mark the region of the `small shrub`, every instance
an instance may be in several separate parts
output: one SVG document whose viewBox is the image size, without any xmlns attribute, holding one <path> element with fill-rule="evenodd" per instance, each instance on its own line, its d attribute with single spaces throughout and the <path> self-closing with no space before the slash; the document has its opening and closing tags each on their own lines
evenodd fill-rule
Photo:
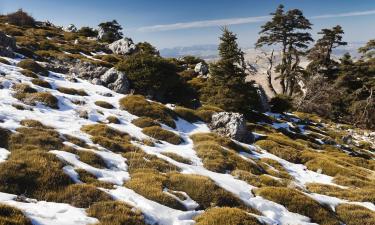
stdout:
<svg viewBox="0 0 375 225">
<path fill-rule="evenodd" d="M 142 128 L 144 128 L 148 127 L 157 126 L 161 127 L 161 125 L 155 121 L 155 120 L 149 117 L 139 117 L 139 118 L 132 120 L 132 123 L 136 126 Z"/>
<path fill-rule="evenodd" d="M 47 88 L 51 89 L 52 87 L 49 82 L 36 78 L 37 79 L 32 79 L 31 81 L 32 83 L 41 87 Z"/>
<path fill-rule="evenodd" d="M 114 107 L 113 105 L 107 102 L 103 101 L 96 101 L 95 104 L 96 105 L 103 108 L 109 109 L 113 109 Z"/>
<path fill-rule="evenodd" d="M 147 127 L 142 129 L 142 132 L 151 137 L 156 139 L 168 142 L 172 144 L 178 145 L 178 144 L 182 143 L 183 140 L 176 134 L 170 131 L 162 129 L 161 127 L 157 126 L 153 126 L 151 127 Z"/>
<path fill-rule="evenodd" d="M 176 111 L 177 115 L 186 120 L 192 123 L 196 122 L 200 120 L 201 120 L 199 116 L 197 116 L 195 111 L 194 110 L 177 106 L 174 110 L 175 113 Z"/>
<path fill-rule="evenodd" d="M 49 74 L 49 72 L 44 68 L 38 64 L 38 63 L 31 59 L 27 59 L 20 61 L 17 65 L 17 66 L 31 71 L 42 76 L 48 76 Z"/>
<path fill-rule="evenodd" d="M 21 9 L 19 9 L 19 10 L 13 13 L 6 15 L 6 19 L 8 23 L 18 26 L 28 26 L 32 27 L 35 26 L 35 19 Z"/>
<path fill-rule="evenodd" d="M 47 193 L 46 198 L 48 201 L 66 203 L 76 207 L 83 208 L 87 208 L 94 203 L 99 202 L 112 200 L 110 196 L 96 188 L 96 187 L 92 185 L 82 184 L 73 184 L 61 190 L 54 192 Z"/>
<path fill-rule="evenodd" d="M 121 122 L 117 117 L 113 116 L 109 116 L 105 119 L 107 119 L 109 123 L 118 124 L 122 123 Z"/>
<path fill-rule="evenodd" d="M 85 90 L 70 88 L 62 87 L 58 87 L 57 89 L 59 92 L 71 95 L 87 96 L 89 95 L 84 91 Z"/>
<path fill-rule="evenodd" d="M 365 225 L 370 225 L 375 224 L 375 213 L 372 211 L 362 206 L 351 204 L 341 204 L 336 207 L 336 212 L 339 218 L 347 225 L 360 225 L 358 224 Z"/>
<path fill-rule="evenodd" d="M 259 225 L 263 224 L 261 223 L 254 217 L 248 214 L 246 211 L 236 208 L 222 207 L 224 208 L 212 208 L 206 211 L 202 214 L 194 218 L 194 219 L 197 223 L 195 224 L 200 225 L 218 225 L 222 224 L 229 225 Z"/>
<path fill-rule="evenodd" d="M 141 212 L 122 202 L 116 201 L 107 201 L 105 202 L 99 202 L 92 205 L 87 209 L 88 216 L 96 218 L 100 221 L 97 225 L 146 225 L 144 218 Z"/>
<path fill-rule="evenodd" d="M 156 103 L 147 101 L 143 96 L 139 95 L 130 95 L 120 99 L 120 105 L 121 109 L 125 110 L 137 116 L 142 117 L 142 116 L 149 117 L 165 124 L 173 128 L 177 127 L 176 126 L 174 120 L 175 116 L 174 112 L 163 105 Z"/>
<path fill-rule="evenodd" d="M 321 224 L 328 225 L 337 225 L 341 224 L 331 211 L 327 209 L 318 203 L 314 200 L 300 192 L 296 190 L 288 188 L 274 187 L 264 187 L 264 188 L 255 189 L 255 193 L 269 200 L 276 202 L 276 203 L 284 205 L 289 211 L 304 215 L 310 218 L 314 222 Z"/>
<path fill-rule="evenodd" d="M 32 78 L 36 78 L 34 79 L 38 78 L 38 75 L 31 71 L 27 69 L 22 69 L 24 70 L 20 71 L 24 76 Z"/>
<path fill-rule="evenodd" d="M 19 210 L 10 206 L 0 204 L 0 224 L 3 225 L 32 225 L 31 221 Z"/>
<path fill-rule="evenodd" d="M 286 112 L 292 109 L 293 105 L 292 106 L 292 101 L 291 97 L 284 95 L 277 95 L 271 99 L 269 103 L 271 107 L 271 111 L 273 112 L 280 113 Z"/>
</svg>

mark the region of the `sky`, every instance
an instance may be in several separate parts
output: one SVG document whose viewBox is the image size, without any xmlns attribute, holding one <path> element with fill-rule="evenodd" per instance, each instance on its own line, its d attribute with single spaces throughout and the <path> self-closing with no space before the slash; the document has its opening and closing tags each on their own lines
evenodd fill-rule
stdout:
<svg viewBox="0 0 375 225">
<path fill-rule="evenodd" d="M 159 48 L 166 48 L 197 45 L 218 44 L 221 26 L 225 25 L 238 35 L 238 41 L 242 47 L 251 47 L 257 39 L 260 28 L 269 18 L 269 13 L 273 12 L 279 4 L 284 4 L 286 9 L 300 8 L 313 25 L 312 33 L 315 38 L 318 31 L 323 28 L 332 27 L 338 24 L 342 26 L 345 32 L 344 39 L 349 42 L 363 42 L 375 38 L 375 0 L 287 0 L 283 1 L 265 0 L 129 0 L 0 0 L 0 13 L 4 14 L 9 13 L 21 8 L 28 12 L 39 21 L 49 20 L 57 25 L 66 26 L 72 23 L 78 27 L 85 26 L 96 27 L 101 22 L 115 19 L 123 26 L 125 36 L 131 37 L 135 42 L 147 41 Z"/>
</svg>

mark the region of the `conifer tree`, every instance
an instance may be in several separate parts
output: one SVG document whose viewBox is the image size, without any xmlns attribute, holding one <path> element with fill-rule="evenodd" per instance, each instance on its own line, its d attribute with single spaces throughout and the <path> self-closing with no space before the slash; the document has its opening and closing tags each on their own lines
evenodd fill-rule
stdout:
<svg viewBox="0 0 375 225">
<path fill-rule="evenodd" d="M 275 67 L 276 71 L 281 74 L 276 79 L 280 79 L 280 84 L 282 88 L 282 94 L 287 94 L 292 95 L 299 80 L 302 75 L 303 69 L 299 66 L 300 60 L 300 56 L 304 54 L 304 49 L 307 49 L 309 42 L 313 41 L 311 34 L 304 31 L 311 29 L 311 24 L 308 19 L 305 18 L 301 10 L 297 9 L 293 9 L 286 12 L 285 13 L 283 5 L 279 5 L 275 12 L 270 14 L 273 16 L 271 20 L 262 26 L 262 30 L 260 32 L 260 37 L 256 43 L 256 47 L 261 47 L 267 45 L 281 45 L 281 63 Z"/>
<path fill-rule="evenodd" d="M 252 108 L 256 108 L 258 105 L 258 97 L 255 89 L 251 83 L 246 83 L 245 80 L 246 76 L 244 58 L 244 54 L 237 44 L 237 38 L 235 34 L 224 27 L 222 36 L 220 38 L 219 52 L 220 60 L 216 63 L 212 65 L 210 69 L 211 77 L 208 81 L 207 85 L 203 90 L 202 99 L 209 104 L 215 105 L 227 111 L 232 111 L 246 113 Z"/>
<path fill-rule="evenodd" d="M 338 63 L 331 59 L 331 55 L 334 48 L 347 44 L 347 42 L 342 41 L 342 36 L 344 33 L 341 26 L 337 25 L 331 29 L 323 29 L 317 34 L 321 34 L 322 36 L 316 43 L 314 47 L 310 49 L 307 58 L 312 61 L 308 65 L 307 69 L 310 73 L 314 75 L 319 74 L 326 76 L 333 76 L 337 71 Z"/>
<path fill-rule="evenodd" d="M 99 24 L 99 32 L 100 40 L 103 41 L 108 42 L 110 43 L 120 39 L 123 37 L 123 33 L 121 32 L 122 28 L 122 27 L 116 20 L 112 20 L 114 21 L 104 22 Z"/>
<path fill-rule="evenodd" d="M 359 53 L 362 53 L 365 58 L 373 58 L 375 54 L 375 39 L 371 39 L 373 40 L 368 41 L 366 45 L 363 47 L 359 48 Z"/>
</svg>

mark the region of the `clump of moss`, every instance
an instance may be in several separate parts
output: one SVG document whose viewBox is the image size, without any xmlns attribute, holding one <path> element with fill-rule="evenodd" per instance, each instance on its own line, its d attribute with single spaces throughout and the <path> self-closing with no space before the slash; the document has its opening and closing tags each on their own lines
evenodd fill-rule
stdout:
<svg viewBox="0 0 375 225">
<path fill-rule="evenodd" d="M 96 188 L 95 186 L 86 184 L 74 184 L 67 187 L 56 192 L 51 192 L 46 195 L 46 200 L 50 201 L 55 202 L 67 203 L 76 207 L 83 208 L 87 208 L 94 203 L 99 202 L 112 200 L 110 196 Z"/>
<path fill-rule="evenodd" d="M 163 105 L 153 102 L 147 101 L 143 96 L 139 95 L 130 95 L 120 99 L 120 105 L 121 109 L 125 110 L 137 116 L 142 117 L 142 116 L 149 117 L 167 125 L 173 128 L 177 127 L 174 120 L 175 118 L 175 113 L 171 110 Z"/>
<path fill-rule="evenodd" d="M 211 225 L 215 224 L 236 225 L 240 224 L 243 225 L 259 225 L 263 224 L 261 223 L 254 217 L 250 215 L 245 211 L 237 208 L 223 207 L 221 208 L 212 208 L 206 211 L 202 214 L 194 218 L 194 219 L 197 223 L 195 224 L 200 225 Z"/>
<path fill-rule="evenodd" d="M 5 225 L 32 225 L 31 221 L 19 210 L 10 206 L 0 204 L 0 224 Z"/>
<path fill-rule="evenodd" d="M 49 82 L 36 78 L 31 80 L 32 83 L 41 87 L 47 88 L 51 89 L 52 87 Z"/>
<path fill-rule="evenodd" d="M 174 107 L 174 112 L 180 117 L 192 123 L 202 120 L 201 119 L 200 117 L 196 115 L 196 111 L 195 111 L 191 109 L 186 108 L 178 106 L 175 109 Z"/>
<path fill-rule="evenodd" d="M 58 87 L 57 90 L 62 93 L 72 95 L 87 96 L 89 95 L 84 91 L 85 90 L 70 88 L 62 87 Z"/>
<path fill-rule="evenodd" d="M 375 213 L 372 211 L 362 206 L 351 204 L 341 204 L 336 207 L 336 212 L 339 218 L 347 225 L 356 225 L 360 224 L 365 225 L 370 225 L 375 224 Z"/>
<path fill-rule="evenodd" d="M 264 187 L 255 190 L 255 193 L 269 200 L 276 202 L 276 203 L 284 205 L 289 211 L 304 215 L 310 218 L 314 222 L 321 224 L 330 225 L 338 225 L 342 223 L 338 220 L 332 212 L 321 205 L 311 198 L 298 191 L 294 189 L 278 187 Z"/>
<path fill-rule="evenodd" d="M 142 128 L 150 127 L 154 126 L 158 126 L 161 127 L 161 125 L 153 119 L 149 117 L 139 117 L 139 118 L 132 120 L 132 123 L 136 126 Z"/>
<path fill-rule="evenodd" d="M 49 72 L 44 68 L 38 64 L 38 63 L 31 59 L 27 59 L 20 61 L 17 65 L 17 66 L 31 71 L 42 76 L 48 76 L 49 74 Z"/>
<path fill-rule="evenodd" d="M 161 128 L 162 127 L 157 126 L 153 126 L 151 127 L 147 127 L 142 129 L 142 132 L 147 135 L 153 138 L 171 143 L 172 144 L 178 145 L 178 144 L 182 143 L 183 139 L 182 141 L 181 137 L 176 134 L 172 132 Z"/>
<path fill-rule="evenodd" d="M 144 218 L 141 212 L 122 202 L 116 201 L 108 201 L 104 202 L 99 202 L 92 205 L 87 209 L 88 216 L 97 218 L 100 222 L 96 225 L 123 225 L 127 224 L 132 225 L 146 225 Z"/>
<path fill-rule="evenodd" d="M 109 109 L 113 109 L 114 107 L 113 105 L 107 102 L 103 101 L 96 101 L 95 104 L 96 105 L 103 108 Z"/>
<path fill-rule="evenodd" d="M 105 119 L 107 119 L 109 123 L 118 124 L 120 124 L 121 123 L 119 119 L 115 116 L 109 116 Z"/>
</svg>

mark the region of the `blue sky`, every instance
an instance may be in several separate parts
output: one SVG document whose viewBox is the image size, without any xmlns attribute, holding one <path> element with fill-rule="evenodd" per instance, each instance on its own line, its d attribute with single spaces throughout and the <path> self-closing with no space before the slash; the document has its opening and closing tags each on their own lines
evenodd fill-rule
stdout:
<svg viewBox="0 0 375 225">
<path fill-rule="evenodd" d="M 123 25 L 125 35 L 131 37 L 136 41 L 148 41 L 159 48 L 208 44 L 217 44 L 220 33 L 219 25 L 228 24 L 229 28 L 238 34 L 240 45 L 244 47 L 252 46 L 257 39 L 260 28 L 267 16 L 281 3 L 285 5 L 287 9 L 294 8 L 300 8 L 314 25 L 313 33 L 317 32 L 322 28 L 334 26 L 338 24 L 342 25 L 346 33 L 345 40 L 350 42 L 357 41 L 366 41 L 375 37 L 375 0 L 288 0 L 282 1 L 262 0 L 147 0 L 36 0 L 0 0 L 0 13 L 8 13 L 22 8 L 30 13 L 39 20 L 49 20 L 58 25 L 66 25 L 72 23 L 79 27 L 88 25 L 94 27 L 102 21 L 116 19 Z"/>
</svg>

